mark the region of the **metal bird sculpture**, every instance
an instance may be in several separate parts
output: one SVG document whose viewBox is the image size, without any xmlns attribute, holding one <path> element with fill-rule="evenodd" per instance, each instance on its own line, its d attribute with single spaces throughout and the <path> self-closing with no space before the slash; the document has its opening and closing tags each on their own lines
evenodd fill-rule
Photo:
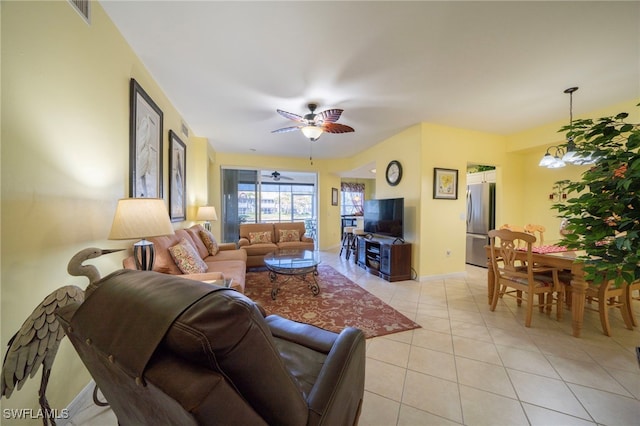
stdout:
<svg viewBox="0 0 640 426">
<path fill-rule="evenodd" d="M 19 331 L 10 339 L 0 375 L 0 397 L 5 396 L 9 398 L 15 389 L 20 390 L 29 377 L 34 377 L 42 363 L 43 367 L 39 396 L 39 403 L 42 409 L 43 425 L 55 424 L 49 404 L 46 397 L 46 390 L 52 366 L 60 344 L 61 339 L 66 335 L 55 316 L 56 310 L 70 303 L 83 303 L 86 292 L 73 284 L 56 289 L 41 302 L 23 324 Z M 89 248 L 80 251 L 71 258 L 67 269 L 69 274 L 76 276 L 86 276 L 91 284 L 101 278 L 98 269 L 92 265 L 82 265 L 84 261 L 120 250 L 103 250 L 95 248 Z"/>
</svg>

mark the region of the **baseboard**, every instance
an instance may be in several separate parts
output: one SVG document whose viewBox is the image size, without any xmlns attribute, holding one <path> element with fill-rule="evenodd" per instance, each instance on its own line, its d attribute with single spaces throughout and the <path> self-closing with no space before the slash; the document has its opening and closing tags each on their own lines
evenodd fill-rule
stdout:
<svg viewBox="0 0 640 426">
<path fill-rule="evenodd" d="M 467 272 L 466 271 L 462 271 L 460 272 L 456 272 L 444 274 L 432 275 L 420 276 L 418 280 L 420 282 L 426 282 L 439 280 L 451 278 L 463 278 L 467 276 Z"/>
</svg>

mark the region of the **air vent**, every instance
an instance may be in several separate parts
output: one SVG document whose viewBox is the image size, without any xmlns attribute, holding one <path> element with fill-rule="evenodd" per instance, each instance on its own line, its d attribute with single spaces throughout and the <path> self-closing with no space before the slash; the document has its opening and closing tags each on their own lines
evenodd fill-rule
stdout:
<svg viewBox="0 0 640 426">
<path fill-rule="evenodd" d="M 69 2 L 73 5 L 75 10 L 81 15 L 88 24 L 90 24 L 90 0 L 69 0 Z"/>
<path fill-rule="evenodd" d="M 183 121 L 181 124 L 181 131 L 184 136 L 188 138 L 189 134 L 189 131 L 187 126 Z"/>
</svg>

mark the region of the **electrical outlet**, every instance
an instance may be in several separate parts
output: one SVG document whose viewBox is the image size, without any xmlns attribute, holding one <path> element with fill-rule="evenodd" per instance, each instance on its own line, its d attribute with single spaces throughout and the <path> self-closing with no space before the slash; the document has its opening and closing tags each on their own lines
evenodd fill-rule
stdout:
<svg viewBox="0 0 640 426">
<path fill-rule="evenodd" d="M 451 249 L 447 249 L 446 252 L 446 257 L 450 257 L 451 255 Z"/>
</svg>

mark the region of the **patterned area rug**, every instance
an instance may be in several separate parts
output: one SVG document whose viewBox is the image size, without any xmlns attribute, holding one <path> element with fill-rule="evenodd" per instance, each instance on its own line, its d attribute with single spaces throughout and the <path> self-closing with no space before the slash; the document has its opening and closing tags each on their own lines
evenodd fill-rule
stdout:
<svg viewBox="0 0 640 426">
<path fill-rule="evenodd" d="M 247 272 L 246 276 L 245 295 L 261 305 L 268 314 L 276 314 L 289 319 L 313 325 L 330 331 L 339 332 L 346 326 L 352 326 L 361 329 L 367 338 L 375 337 L 421 327 L 375 296 L 368 292 L 328 265 L 320 264 L 318 270 L 317 281 L 320 287 L 320 294 L 314 297 L 306 283 L 297 278 L 291 278 L 285 283 L 286 277 L 278 276 L 277 280 L 282 280 L 276 301 L 271 298 L 271 284 L 267 271 Z"/>
</svg>

